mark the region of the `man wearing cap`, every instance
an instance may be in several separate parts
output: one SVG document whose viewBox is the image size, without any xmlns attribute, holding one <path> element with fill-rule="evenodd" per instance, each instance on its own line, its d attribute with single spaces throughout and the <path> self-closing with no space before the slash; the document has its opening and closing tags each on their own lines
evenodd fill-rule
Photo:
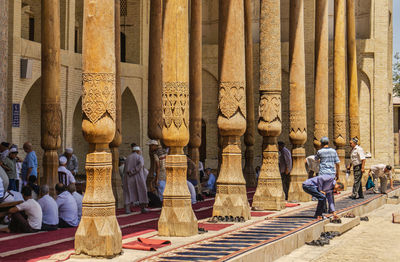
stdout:
<svg viewBox="0 0 400 262">
<path fill-rule="evenodd" d="M 67 161 L 66 168 L 74 175 L 76 175 L 78 172 L 78 160 L 75 154 L 73 154 L 73 148 L 66 148 L 64 153 L 63 156 L 66 157 Z"/>
<path fill-rule="evenodd" d="M 146 208 L 148 204 L 148 198 L 147 193 L 146 180 L 144 172 L 144 160 L 140 153 L 141 150 L 139 146 L 134 146 L 132 149 L 132 153 L 128 156 L 125 162 L 124 171 L 124 179 L 123 186 L 125 206 L 125 211 L 127 214 L 131 213 L 131 207 L 135 202 L 139 202 L 139 205 L 141 208 L 142 213 L 146 213 L 150 212 Z"/>
<path fill-rule="evenodd" d="M 315 155 L 315 160 L 320 161 L 318 175 L 328 175 L 332 176 L 336 178 L 336 181 L 339 177 L 340 165 L 339 166 L 340 161 L 336 151 L 335 149 L 329 147 L 329 141 L 328 137 L 322 137 L 320 141 L 321 145 L 322 148 L 318 150 L 316 156 Z"/>
<path fill-rule="evenodd" d="M 32 144 L 29 142 L 25 142 L 23 146 L 23 148 L 26 154 L 27 154 L 22 164 L 21 173 L 22 180 L 24 185 L 28 184 L 27 183 L 28 178 L 32 175 L 37 177 L 37 173 L 38 163 L 36 154 L 33 150 Z"/>
<path fill-rule="evenodd" d="M 8 156 L 9 152 L 9 148 L 10 144 L 7 142 L 2 142 L 0 145 L 0 160 L 2 160 Z"/>
<path fill-rule="evenodd" d="M 17 157 L 18 152 L 17 148 L 14 147 L 9 150 L 9 155 L 5 158 L 4 158 L 2 163 L 1 164 L 1 165 L 6 172 L 9 179 L 9 183 L 8 190 L 12 190 L 17 191 L 16 181 L 17 177 L 16 169 Z"/>
<path fill-rule="evenodd" d="M 393 186 L 392 171 L 391 173 L 392 167 L 389 165 L 382 164 L 378 164 L 376 165 L 372 165 L 368 174 L 370 176 L 372 176 L 374 183 L 373 193 L 379 193 L 377 183 L 378 177 L 380 181 L 381 194 L 386 194 L 387 184 L 389 178 L 390 182 L 390 186 L 393 191 Z"/>
<path fill-rule="evenodd" d="M 165 188 L 166 182 L 166 159 L 167 153 L 162 147 L 157 140 L 149 140 L 147 144 L 149 146 L 149 150 L 150 154 L 153 159 L 153 163 L 149 171 L 149 175 L 147 180 L 147 184 L 150 192 L 154 192 L 155 190 L 154 186 L 157 187 L 158 198 L 162 201 L 163 199 L 163 193 Z M 155 175 L 155 183 L 152 182 Z"/>
<path fill-rule="evenodd" d="M 67 159 L 65 156 L 61 156 L 59 159 L 59 166 L 58 170 L 59 182 L 67 186 L 72 183 L 76 183 L 75 179 L 71 172 L 66 168 L 67 163 Z"/>
<path fill-rule="evenodd" d="M 365 170 L 365 163 L 366 159 L 364 151 L 358 144 L 359 140 L 355 137 L 351 139 L 350 144 L 352 148 L 350 155 L 350 157 L 351 161 L 347 167 L 347 171 L 350 172 L 351 167 L 353 166 L 354 181 L 352 196 L 349 198 L 355 199 L 360 198 L 364 198 L 363 194 L 362 183 L 361 185 L 362 180 L 362 176 Z"/>
</svg>

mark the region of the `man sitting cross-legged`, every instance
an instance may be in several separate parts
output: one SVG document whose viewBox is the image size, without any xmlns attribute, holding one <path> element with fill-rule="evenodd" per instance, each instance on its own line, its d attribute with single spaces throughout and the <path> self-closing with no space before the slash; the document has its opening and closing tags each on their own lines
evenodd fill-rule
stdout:
<svg viewBox="0 0 400 262">
<path fill-rule="evenodd" d="M 344 189 L 344 185 L 340 181 L 335 181 L 335 177 L 330 175 L 319 175 L 321 176 L 314 177 L 306 180 L 303 184 L 303 190 L 307 193 L 318 199 L 318 203 L 317 208 L 315 213 L 315 217 L 319 219 L 323 219 L 323 212 L 325 209 L 326 200 L 328 200 L 329 209 L 333 214 L 334 218 L 337 218 L 333 196 L 334 191 L 341 191 Z"/>
<path fill-rule="evenodd" d="M 42 225 L 42 212 L 41 207 L 38 202 L 32 199 L 32 192 L 30 188 L 25 185 L 22 189 L 22 193 L 24 200 L 24 202 L 10 209 L 9 212 L 11 215 L 11 221 L 8 227 L 8 232 L 23 233 L 31 233 L 36 232 L 40 230 Z"/>
<path fill-rule="evenodd" d="M 58 227 L 59 220 L 58 211 L 58 207 L 56 201 L 52 198 L 54 197 L 49 196 L 49 187 L 46 185 L 42 185 L 40 189 L 40 194 L 41 198 L 38 201 L 42 209 L 43 217 L 42 226 L 41 230 L 44 231 L 49 231 L 56 230 Z"/>
<path fill-rule="evenodd" d="M 57 206 L 58 204 L 59 220 L 59 228 L 75 227 L 78 226 L 79 222 L 78 215 L 78 209 L 76 201 L 72 195 L 67 191 L 65 187 L 62 183 L 58 183 L 55 188 L 58 196 L 56 200 Z"/>
</svg>

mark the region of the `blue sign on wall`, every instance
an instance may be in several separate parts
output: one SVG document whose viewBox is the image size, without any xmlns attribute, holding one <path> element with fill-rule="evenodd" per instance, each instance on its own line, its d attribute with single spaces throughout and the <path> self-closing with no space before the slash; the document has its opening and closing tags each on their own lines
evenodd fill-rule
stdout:
<svg viewBox="0 0 400 262">
<path fill-rule="evenodd" d="M 12 104 L 12 127 L 20 127 L 20 104 Z"/>
</svg>

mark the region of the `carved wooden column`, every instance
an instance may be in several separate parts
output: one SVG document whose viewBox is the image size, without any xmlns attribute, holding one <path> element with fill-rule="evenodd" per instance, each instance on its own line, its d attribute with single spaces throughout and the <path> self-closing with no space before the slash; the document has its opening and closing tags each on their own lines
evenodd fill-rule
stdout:
<svg viewBox="0 0 400 262">
<path fill-rule="evenodd" d="M 191 0 L 191 5 L 190 46 L 189 66 L 190 70 L 189 81 L 189 93 L 190 91 L 189 99 L 190 115 L 189 128 L 190 132 L 189 149 L 189 156 L 196 166 L 196 172 L 195 177 L 198 182 L 198 188 L 201 186 L 198 165 L 199 167 L 199 157 L 200 159 L 199 149 L 201 142 L 202 114 L 202 0 Z"/>
<path fill-rule="evenodd" d="M 245 157 L 245 161 L 244 174 L 247 187 L 256 187 L 257 182 L 254 165 L 254 147 L 255 139 L 254 104 L 253 72 L 253 48 L 252 25 L 252 15 L 251 0 L 244 0 L 245 26 L 245 50 L 246 72 L 246 98 L 247 126 L 244 138 L 245 146 L 246 144 Z"/>
<path fill-rule="evenodd" d="M 187 159 L 183 152 L 183 147 L 187 145 L 189 138 L 189 88 L 188 84 L 189 78 L 188 22 L 188 0 L 169 0 L 164 2 L 163 33 L 162 57 L 163 93 L 162 91 L 163 111 L 163 127 L 162 132 L 164 144 L 171 148 L 166 160 L 167 177 L 162 209 L 158 224 L 159 234 L 163 236 L 189 236 L 197 234 L 198 230 L 197 224 L 197 220 L 191 207 L 191 201 L 189 192 L 186 181 Z"/>
<path fill-rule="evenodd" d="M 150 3 L 150 14 L 149 37 L 149 51 L 148 84 L 148 128 L 147 132 L 150 139 L 158 140 L 161 141 L 162 137 L 162 80 L 161 59 L 162 37 L 162 0 L 152 0 Z M 152 175 L 155 171 L 154 152 L 149 151 L 150 161 L 150 167 L 149 174 L 146 182 L 148 191 L 152 191 L 155 190 L 154 185 L 155 181 L 155 177 Z"/>
<path fill-rule="evenodd" d="M 75 252 L 79 254 L 83 253 L 91 256 L 110 257 L 120 254 L 122 249 L 121 231 L 115 216 L 115 201 L 111 187 L 112 165 L 112 155 L 108 151 L 109 143 L 114 139 L 116 124 L 115 71 L 115 21 L 114 0 L 106 0 L 96 1 L 84 1 L 84 6 L 83 63 L 83 88 L 82 105 L 83 115 L 82 128 L 84 137 L 89 143 L 89 152 L 86 159 L 86 168 L 87 181 L 86 190 L 83 200 L 82 218 L 75 236 Z"/>
<path fill-rule="evenodd" d="M 59 0 L 42 0 L 41 17 L 41 41 L 42 65 L 41 113 L 41 145 L 44 150 L 43 161 L 43 173 L 42 182 L 50 186 L 52 193 L 54 193 L 54 186 L 58 181 L 58 155 L 57 151 L 61 145 L 61 125 L 62 117 L 60 105 L 60 25 Z"/>
<path fill-rule="evenodd" d="M 359 114 L 358 84 L 357 73 L 356 35 L 355 20 L 355 0 L 347 0 L 347 42 L 348 64 L 348 75 L 349 97 L 349 109 L 350 131 L 350 138 L 356 137 L 360 140 Z"/>
<path fill-rule="evenodd" d="M 346 135 L 346 78 L 345 71 L 346 73 L 345 42 L 345 0 L 335 0 L 334 3 L 334 54 L 334 141 L 340 161 L 341 170 L 345 170 L 345 155 Z M 341 179 L 339 180 L 345 181 L 343 178 L 344 173 L 340 172 Z"/>
<path fill-rule="evenodd" d="M 115 198 L 116 206 L 121 209 L 124 205 L 122 185 L 121 177 L 119 171 L 119 147 L 122 143 L 121 122 L 121 82 L 120 75 L 121 67 L 120 60 L 121 62 L 120 32 L 120 0 L 115 0 L 115 57 L 116 79 L 115 85 L 116 101 L 116 117 L 115 122 L 116 126 L 114 139 L 110 144 L 110 148 L 112 155 L 112 162 L 113 166 L 112 173 L 112 185 L 113 193 Z"/>
<path fill-rule="evenodd" d="M 244 133 L 246 129 L 246 107 L 245 72 L 245 53 L 244 30 L 244 5 L 242 0 L 219 0 L 219 113 L 217 122 L 222 141 L 222 157 L 219 175 L 217 182 L 217 192 L 213 209 L 213 216 L 224 216 L 243 217 L 245 220 L 250 219 L 250 209 L 247 197 L 245 181 L 242 170 L 241 157 L 240 138 Z"/>
<path fill-rule="evenodd" d="M 304 145 L 307 139 L 306 104 L 305 81 L 305 62 L 304 39 L 304 0 L 290 0 L 290 37 L 289 48 L 290 70 L 290 129 L 289 137 L 293 147 L 292 151 L 293 163 L 293 168 L 291 172 L 291 181 L 288 199 L 290 201 L 300 201 L 302 202 L 311 200 L 310 196 L 302 190 L 302 184 L 308 177 L 304 165 L 305 152 Z"/>
<path fill-rule="evenodd" d="M 329 38 L 328 15 L 328 0 L 318 0 L 316 3 L 315 47 L 315 61 L 316 65 L 315 80 L 315 117 L 314 138 L 313 142 L 316 149 L 320 147 L 320 139 L 324 136 L 328 136 L 328 118 L 329 96 Z"/>
<path fill-rule="evenodd" d="M 285 201 L 279 167 L 278 160 L 279 156 L 278 152 L 277 139 L 281 132 L 281 43 L 280 20 L 280 0 L 261 0 L 260 23 L 260 90 L 259 118 L 258 131 L 263 137 L 263 144 L 262 148 L 263 154 L 263 159 L 257 186 L 256 192 L 253 198 L 253 207 L 257 209 L 272 210 L 282 210 L 285 206 Z"/>
<path fill-rule="evenodd" d="M 9 1 L 0 1 L 0 54 L 1 59 L 6 62 L 0 63 L 0 141 L 6 141 L 8 127 L 9 125 L 7 119 L 7 109 L 8 105 L 7 100 L 8 96 L 7 95 L 7 89 L 8 67 L 8 38 L 9 24 L 8 19 L 9 5 Z"/>
</svg>

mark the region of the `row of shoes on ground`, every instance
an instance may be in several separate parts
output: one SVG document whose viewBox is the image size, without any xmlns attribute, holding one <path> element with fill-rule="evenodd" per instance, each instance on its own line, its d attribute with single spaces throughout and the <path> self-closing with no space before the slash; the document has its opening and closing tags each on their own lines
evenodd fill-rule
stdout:
<svg viewBox="0 0 400 262">
<path fill-rule="evenodd" d="M 313 240 L 309 242 L 306 242 L 307 245 L 318 246 L 322 246 L 330 244 L 330 240 L 337 236 L 340 236 L 340 233 L 335 231 L 331 231 L 327 232 L 322 232 L 320 237 L 316 240 Z"/>
<path fill-rule="evenodd" d="M 239 217 L 240 216 L 235 217 L 231 216 L 227 216 L 223 217 L 224 216 L 214 216 L 209 222 L 215 223 L 218 222 L 245 222 L 245 220 L 243 216 Z"/>
<path fill-rule="evenodd" d="M 339 224 L 343 223 L 342 222 L 340 218 L 336 218 L 335 220 L 335 218 L 331 218 L 330 221 L 330 223 Z"/>
</svg>

